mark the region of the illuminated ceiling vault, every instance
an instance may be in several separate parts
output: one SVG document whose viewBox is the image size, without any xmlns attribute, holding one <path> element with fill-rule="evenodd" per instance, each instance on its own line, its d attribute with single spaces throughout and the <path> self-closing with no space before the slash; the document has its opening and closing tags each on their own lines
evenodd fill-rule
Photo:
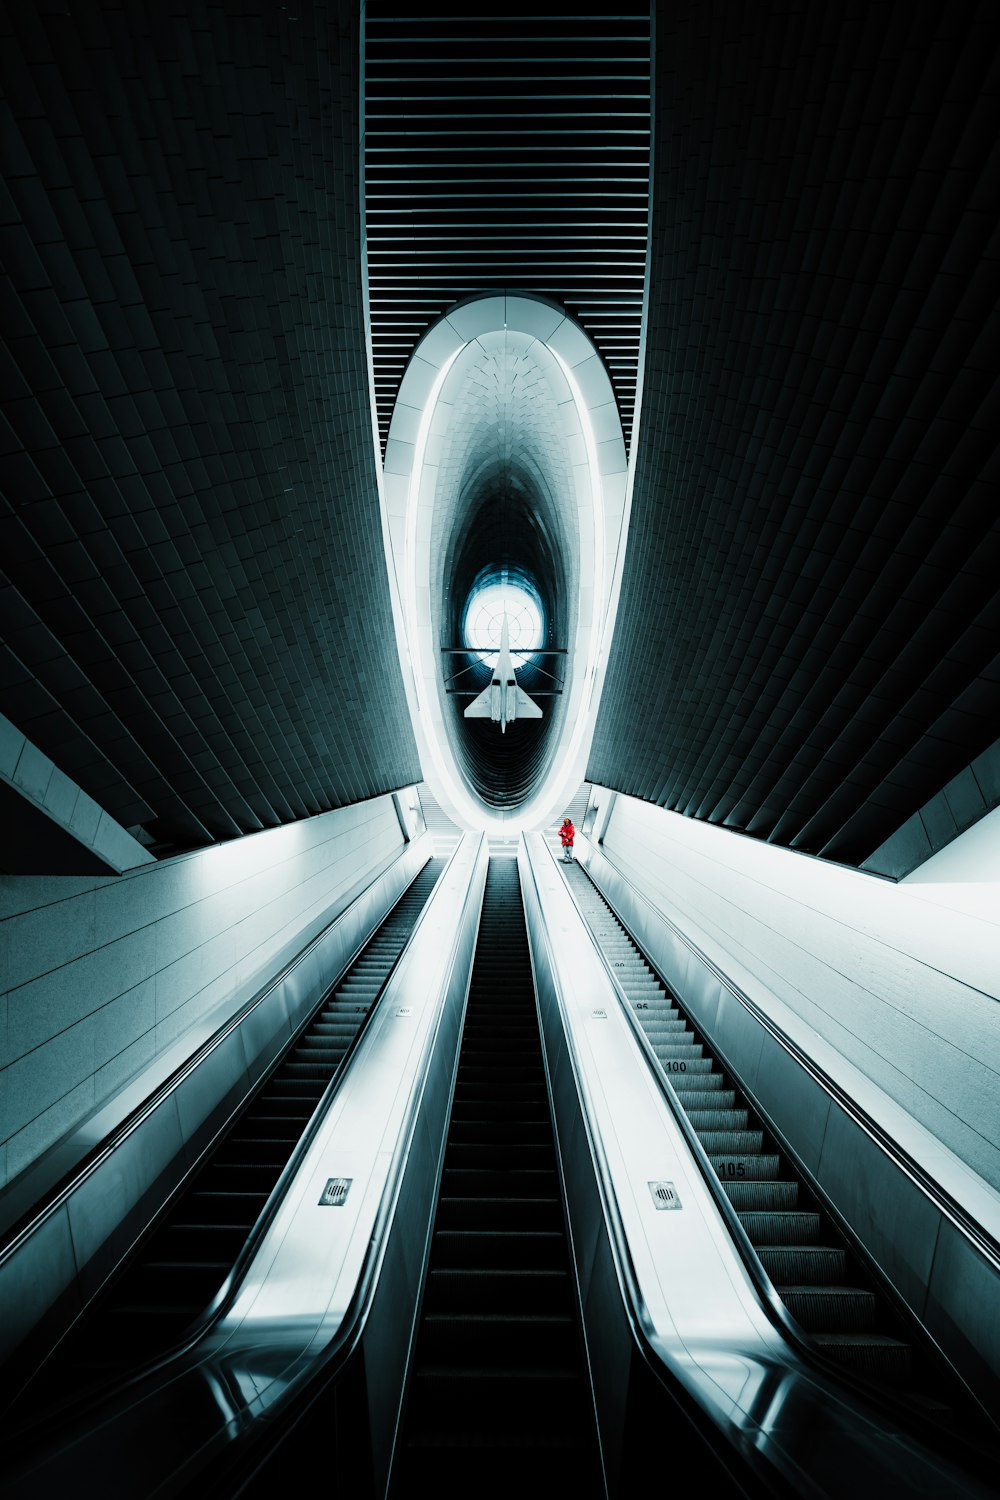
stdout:
<svg viewBox="0 0 1000 1500">
<path fill-rule="evenodd" d="M 424 336 L 401 381 L 387 440 L 384 481 L 391 569 L 402 596 L 401 650 L 422 763 L 436 797 L 456 818 L 475 824 L 545 822 L 580 783 L 593 724 L 591 707 L 599 681 L 601 650 L 613 627 L 614 575 L 606 560 L 621 552 L 626 516 L 626 460 L 623 434 L 612 387 L 600 356 L 583 330 L 553 303 L 521 296 L 485 296 L 460 303 Z M 470 600 L 485 585 L 501 586 L 518 582 L 536 599 L 540 617 L 539 649 L 524 657 L 518 684 L 544 708 L 540 719 L 517 719 L 502 734 L 490 720 L 468 719 L 462 711 L 489 681 L 492 668 L 463 634 Z"/>
</svg>

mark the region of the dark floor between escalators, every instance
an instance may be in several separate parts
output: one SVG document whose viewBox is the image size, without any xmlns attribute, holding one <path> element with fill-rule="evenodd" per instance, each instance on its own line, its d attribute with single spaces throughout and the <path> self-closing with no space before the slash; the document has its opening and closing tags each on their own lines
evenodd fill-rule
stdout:
<svg viewBox="0 0 1000 1500">
<path fill-rule="evenodd" d="M 114 1280 L 80 1320 L 25 1391 L 16 1409 L 32 1413 L 95 1388 L 177 1345 L 220 1290 L 312 1116 L 397 961 L 444 866 L 444 859 L 432 859 L 424 866 L 357 958 L 314 1012 L 205 1160 L 186 1182 Z"/>
<path fill-rule="evenodd" d="M 890 1302 L 761 1119 L 735 1077 L 727 1073 L 584 869 L 572 864 L 564 872 L 578 904 L 614 972 L 767 1275 L 791 1315 L 821 1353 L 848 1371 L 890 1389 L 945 1429 L 993 1447 L 995 1435 L 983 1432 L 980 1417 L 927 1341 Z"/>
<path fill-rule="evenodd" d="M 440 1497 L 551 1495 L 568 1488 L 578 1500 L 603 1494 L 594 1415 L 571 1269 L 516 861 L 494 857 L 490 862 L 422 1311 L 391 1493 L 398 1500 L 428 1493 Z"/>
</svg>

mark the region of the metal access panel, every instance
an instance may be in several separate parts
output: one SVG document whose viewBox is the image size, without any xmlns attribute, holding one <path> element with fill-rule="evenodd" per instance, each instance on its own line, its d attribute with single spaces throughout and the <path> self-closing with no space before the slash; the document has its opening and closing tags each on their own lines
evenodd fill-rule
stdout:
<svg viewBox="0 0 1000 1500">
<path fill-rule="evenodd" d="M 319 1206 L 342 1206 L 345 1202 L 352 1183 L 353 1179 L 348 1177 L 335 1177 L 328 1180 L 319 1201 Z"/>
</svg>

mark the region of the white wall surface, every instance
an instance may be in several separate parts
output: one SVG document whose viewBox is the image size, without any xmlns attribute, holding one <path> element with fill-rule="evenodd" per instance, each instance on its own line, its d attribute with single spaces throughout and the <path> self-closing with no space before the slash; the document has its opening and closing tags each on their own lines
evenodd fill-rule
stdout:
<svg viewBox="0 0 1000 1500">
<path fill-rule="evenodd" d="M 879 1118 L 879 1098 L 886 1100 L 880 1121 L 892 1133 L 900 1106 L 928 1131 L 928 1156 L 935 1138 L 992 1188 L 1000 1187 L 1000 811 L 993 813 L 899 884 L 779 848 L 619 795 L 612 809 L 603 842 L 604 850 L 658 908 L 675 921 L 722 971 L 765 1009 L 855 1098 L 859 1073 L 877 1087 L 865 1090 L 864 1105 Z M 939 1177 L 941 1161 L 928 1160 L 927 1169 Z M 595 798 L 606 805 L 611 794 L 599 789 Z"/>
<path fill-rule="evenodd" d="M 220 1025 L 350 901 L 401 848 L 404 841 L 390 795 L 133 870 L 119 877 L 2 877 L 0 891 L 0 1186 L 6 1183 L 192 1027 L 211 1016 Z"/>
</svg>

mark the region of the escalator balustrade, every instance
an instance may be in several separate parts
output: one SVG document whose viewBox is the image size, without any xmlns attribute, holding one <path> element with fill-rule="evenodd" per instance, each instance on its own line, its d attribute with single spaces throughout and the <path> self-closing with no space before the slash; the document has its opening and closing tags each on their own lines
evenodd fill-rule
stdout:
<svg viewBox="0 0 1000 1500">
<path fill-rule="evenodd" d="M 777 1293 L 794 1318 L 823 1352 L 854 1372 L 913 1394 L 921 1379 L 918 1354 L 883 1299 L 867 1282 L 868 1278 L 822 1208 L 792 1168 L 734 1080 L 726 1073 L 583 869 L 575 864 L 565 872 L 575 897 L 618 980 Z M 937 1400 L 924 1394 L 923 1405 L 938 1408 Z"/>
<path fill-rule="evenodd" d="M 122 1270 L 73 1329 L 28 1388 L 26 1398 L 31 1406 L 102 1382 L 125 1368 L 148 1360 L 181 1341 L 190 1325 L 206 1310 L 222 1286 L 312 1116 L 401 953 L 446 861 L 434 858 L 426 864 L 330 994 L 322 1002 L 202 1166 L 194 1174 Z"/>
</svg>

